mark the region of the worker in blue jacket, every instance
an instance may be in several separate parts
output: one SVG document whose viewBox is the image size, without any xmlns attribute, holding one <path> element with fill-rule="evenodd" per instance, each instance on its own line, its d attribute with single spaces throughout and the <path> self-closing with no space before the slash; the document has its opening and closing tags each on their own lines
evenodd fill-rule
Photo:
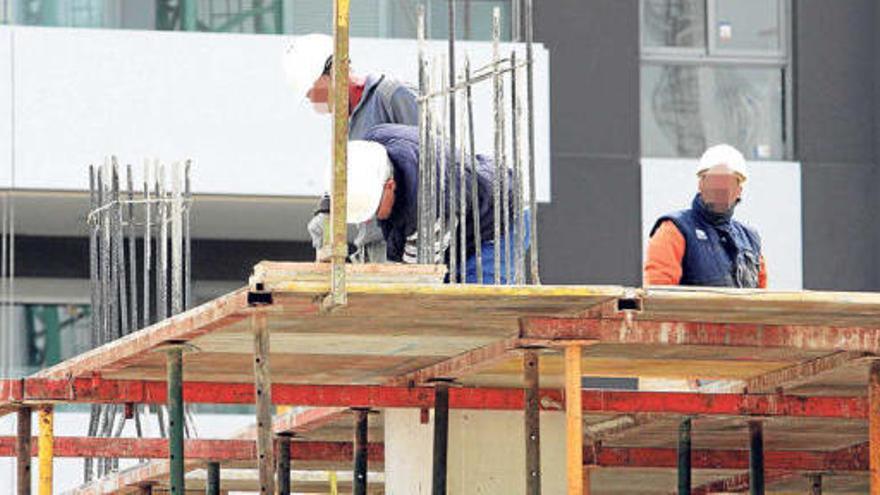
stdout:
<svg viewBox="0 0 880 495">
<path fill-rule="evenodd" d="M 418 96 L 415 88 L 385 74 L 369 74 L 365 76 L 350 74 L 348 87 L 349 99 L 349 140 L 361 140 L 374 125 L 390 123 L 417 125 L 419 114 Z M 333 64 L 333 39 L 325 34 L 310 34 L 293 38 L 285 50 L 283 62 L 288 80 L 298 95 L 308 99 L 316 113 L 330 114 L 331 86 L 331 75 Z M 385 247 L 374 219 L 367 219 L 358 226 L 357 236 L 352 240 L 357 248 L 361 259 L 365 261 L 384 262 Z M 319 202 L 309 228 L 314 247 L 319 250 L 323 237 L 323 229 L 329 209 L 329 197 L 325 195 Z"/>
<path fill-rule="evenodd" d="M 375 214 L 387 245 L 387 260 L 392 261 L 414 263 L 416 259 L 416 250 L 418 222 L 419 172 L 419 135 L 417 126 L 384 124 L 372 127 L 364 137 L 365 142 L 351 142 L 349 148 L 348 212 L 351 223 Z M 493 184 L 495 176 L 495 163 L 488 157 L 477 155 L 475 164 L 465 164 L 466 232 L 466 283 L 477 283 L 476 250 L 480 248 L 484 283 L 492 283 L 494 279 L 494 215 Z M 476 246 L 473 223 L 473 204 L 471 198 L 471 176 L 476 172 L 481 244 Z M 509 256 L 501 256 L 501 283 L 507 283 L 505 261 L 513 257 L 513 243 L 501 238 L 499 251 L 509 250 Z M 524 236 L 528 245 L 529 218 L 526 212 Z M 441 259 L 448 264 L 450 255 L 444 245 Z M 449 194 L 444 198 L 437 198 L 449 204 Z M 458 173 L 452 183 L 459 184 Z M 510 211 L 514 212 L 511 195 Z M 515 232 L 511 232 L 511 237 L 515 239 Z M 461 233 L 455 232 L 457 240 Z M 508 191 L 512 181 L 508 180 Z"/>
</svg>

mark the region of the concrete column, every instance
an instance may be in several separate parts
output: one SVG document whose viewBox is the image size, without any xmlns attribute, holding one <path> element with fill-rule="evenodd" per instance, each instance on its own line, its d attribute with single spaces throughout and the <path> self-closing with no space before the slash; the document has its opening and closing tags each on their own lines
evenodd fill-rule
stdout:
<svg viewBox="0 0 880 495">
<path fill-rule="evenodd" d="M 447 494 L 452 495 L 469 495 L 475 493 L 525 493 L 526 479 L 524 415 L 523 411 L 491 411 L 451 410 L 449 414 L 449 436 Z M 385 414 L 385 469 L 386 491 L 388 495 L 431 495 L 433 418 L 423 424 L 420 420 L 420 411 L 415 409 L 386 409 Z M 542 494 L 565 493 L 566 485 L 565 441 L 565 413 L 559 412 L 541 412 L 540 424 L 542 439 L 541 446 Z"/>
</svg>

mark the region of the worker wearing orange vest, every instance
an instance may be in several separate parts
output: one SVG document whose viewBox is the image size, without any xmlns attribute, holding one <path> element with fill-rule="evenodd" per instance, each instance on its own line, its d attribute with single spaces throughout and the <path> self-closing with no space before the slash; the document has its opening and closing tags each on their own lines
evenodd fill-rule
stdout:
<svg viewBox="0 0 880 495">
<path fill-rule="evenodd" d="M 756 230 L 732 218 L 736 205 L 740 202 L 743 186 L 748 177 L 746 162 L 741 153 L 731 146 L 723 144 L 709 148 L 700 159 L 697 170 L 699 192 L 692 201 L 691 208 L 662 216 L 656 222 L 651 232 L 644 269 L 644 285 L 686 285 L 754 288 L 766 288 L 767 282 L 766 264 L 761 251 L 761 240 Z"/>
</svg>

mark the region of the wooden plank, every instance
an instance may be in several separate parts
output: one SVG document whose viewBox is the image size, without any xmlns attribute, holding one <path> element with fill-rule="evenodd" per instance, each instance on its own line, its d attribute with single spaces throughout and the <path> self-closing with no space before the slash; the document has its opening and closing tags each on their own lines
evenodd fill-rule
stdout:
<svg viewBox="0 0 880 495">
<path fill-rule="evenodd" d="M 349 283 L 374 284 L 442 284 L 447 270 L 445 265 L 387 264 L 346 264 L 346 278 Z M 280 291 L 292 284 L 309 283 L 322 283 L 330 279 L 330 265 L 326 263 L 315 263 L 262 261 L 254 266 L 253 273 L 249 279 L 249 285 L 252 290 L 269 291 Z"/>
<path fill-rule="evenodd" d="M 582 355 L 580 346 L 572 345 L 565 348 L 565 377 L 566 409 L 566 445 L 567 473 L 567 495 L 582 495 L 583 491 L 583 414 L 581 404 L 581 388 L 582 374 L 581 363 Z"/>
</svg>

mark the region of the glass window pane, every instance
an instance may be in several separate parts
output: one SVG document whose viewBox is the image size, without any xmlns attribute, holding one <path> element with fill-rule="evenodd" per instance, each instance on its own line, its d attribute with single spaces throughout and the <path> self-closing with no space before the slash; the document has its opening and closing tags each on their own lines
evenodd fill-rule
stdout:
<svg viewBox="0 0 880 495">
<path fill-rule="evenodd" d="M 780 159 L 784 157 L 783 127 L 783 73 L 781 68 L 706 67 L 680 65 L 662 65 L 646 64 L 641 69 L 641 115 L 642 155 L 652 157 L 698 157 L 709 145 L 725 142 L 737 147 L 748 159 Z"/>
<path fill-rule="evenodd" d="M 716 48 L 719 52 L 728 51 L 755 51 L 775 53 L 779 51 L 781 47 L 780 10 L 778 0 L 716 0 L 715 27 L 714 34 L 716 41 Z"/>
<path fill-rule="evenodd" d="M 645 47 L 674 47 L 697 48 L 705 47 L 705 21 L 706 14 L 704 0 L 643 0 L 642 15 L 643 43 Z"/>
</svg>

